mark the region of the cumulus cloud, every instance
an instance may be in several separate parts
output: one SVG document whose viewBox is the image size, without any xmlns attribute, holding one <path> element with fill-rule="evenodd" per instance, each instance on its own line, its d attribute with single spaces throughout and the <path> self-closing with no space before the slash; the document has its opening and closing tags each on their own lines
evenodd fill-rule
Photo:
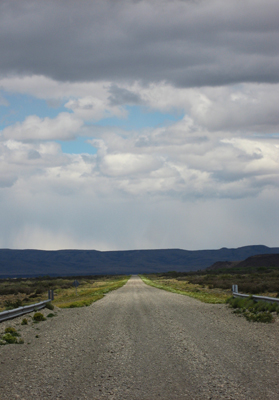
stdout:
<svg viewBox="0 0 279 400">
<path fill-rule="evenodd" d="M 269 133 L 278 132 L 279 127 L 277 107 L 279 100 L 279 84 L 244 83 L 240 85 L 188 88 L 178 88 L 164 82 L 152 83 L 143 86 L 139 81 L 132 82 L 110 83 L 106 81 L 82 83 L 64 83 L 40 76 L 5 78 L 0 79 L 0 87 L 9 92 L 27 93 L 38 98 L 62 102 L 79 119 L 97 121 L 101 119 L 115 116 L 119 118 L 126 118 L 128 114 L 125 105 L 139 105 L 162 112 L 172 112 L 176 110 L 180 113 L 184 113 L 199 125 L 213 132 L 218 131 L 238 132 L 242 134 L 249 132 Z"/>
<path fill-rule="evenodd" d="M 26 143 L 11 139 L 2 142 L 2 157 L 10 171 L 18 176 L 38 177 L 47 187 L 73 194 L 77 188 L 84 188 L 88 185 L 94 185 L 96 192 L 103 193 L 124 192 L 128 196 L 163 195 L 169 197 L 178 197 L 182 199 L 205 198 L 237 198 L 257 195 L 267 187 L 278 187 L 279 149 L 279 139 L 232 136 L 223 132 L 213 135 L 203 128 L 193 131 L 192 121 L 186 116 L 183 120 L 166 127 L 142 132 L 135 132 L 125 136 L 109 130 L 98 139 L 90 140 L 91 144 L 98 149 L 97 154 L 92 156 L 80 155 L 63 155 L 58 144 L 46 141 L 40 144 L 38 141 Z"/>
<path fill-rule="evenodd" d="M 87 96 L 81 98 L 69 100 L 65 105 L 65 107 L 72 110 L 76 116 L 85 120 L 99 120 L 103 118 L 109 118 L 115 116 L 121 118 L 127 115 L 126 111 L 122 108 L 116 107 L 112 104 L 108 104 L 107 99 L 103 99 L 91 96 Z"/>
<path fill-rule="evenodd" d="M 56 118 L 52 119 L 47 117 L 41 118 L 35 115 L 28 116 L 22 123 L 18 122 L 13 125 L 9 126 L 2 131 L 2 137 L 5 139 L 14 139 L 23 141 L 28 140 L 53 140 L 51 139 L 69 140 L 74 139 L 77 135 L 79 130 L 83 124 L 81 120 L 69 113 L 60 113 Z"/>
<path fill-rule="evenodd" d="M 56 90 L 56 98 L 64 98 L 65 105 L 72 113 L 61 113 L 54 119 L 29 116 L 21 123 L 17 123 L 2 130 L 2 147 L 9 177 L 14 177 L 2 182 L 8 186 L 15 184 L 20 176 L 24 179 L 33 175 L 53 191 L 72 195 L 78 187 L 81 191 L 88 185 L 94 185 L 96 193 L 103 195 L 125 192 L 127 196 L 145 196 L 154 195 L 179 198 L 183 201 L 196 198 L 244 198 L 258 195 L 268 187 L 278 187 L 278 138 L 267 134 L 276 132 L 278 128 L 278 118 L 275 111 L 278 100 L 278 85 L 260 84 L 246 84 L 222 87 L 186 88 L 177 88 L 163 82 L 143 86 L 138 82 L 108 85 L 106 82 L 98 83 L 98 94 L 90 95 L 92 88 L 85 88 L 83 83 L 69 83 L 67 90 L 72 86 L 75 98 L 65 97 L 66 86 L 51 81 Z M 130 131 L 113 128 L 98 128 L 93 125 L 85 127 L 83 123 L 88 120 L 97 120 L 114 114 L 121 118 L 127 114 L 122 105 L 130 102 L 145 104 L 151 110 L 166 112 L 174 109 L 183 111 L 184 117 L 177 122 L 161 127 Z M 88 141 L 98 150 L 96 156 L 63 155 L 58 144 L 49 141 L 54 140 L 68 140 L 85 134 L 94 138 Z M 34 80 L 44 86 L 46 81 L 42 78 L 34 77 L 29 79 L 29 83 Z M 10 81 L 4 83 L 11 88 Z M 31 92 L 34 86 L 30 84 Z"/>
<path fill-rule="evenodd" d="M 150 107 L 164 112 L 172 110 L 173 108 L 184 111 L 197 125 L 202 126 L 211 131 L 227 131 L 233 133 L 238 130 L 242 135 L 248 132 L 258 132 L 265 133 L 278 132 L 279 126 L 279 122 L 277 110 L 277 104 L 279 100 L 279 84 L 274 84 L 244 83 L 240 85 L 221 86 L 213 87 L 185 88 L 178 88 L 162 82 L 157 84 L 152 84 L 148 87 L 138 88 L 146 104 Z"/>
</svg>

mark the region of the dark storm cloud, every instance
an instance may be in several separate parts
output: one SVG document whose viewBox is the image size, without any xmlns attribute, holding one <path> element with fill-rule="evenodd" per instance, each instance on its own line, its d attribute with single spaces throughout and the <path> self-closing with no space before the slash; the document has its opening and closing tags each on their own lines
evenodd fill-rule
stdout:
<svg viewBox="0 0 279 400">
<path fill-rule="evenodd" d="M 120 88 L 120 87 L 114 84 L 110 87 L 109 91 L 111 94 L 109 97 L 110 105 L 115 106 L 127 104 L 134 105 L 142 104 L 143 102 L 140 96 L 136 93 L 134 93 L 124 88 Z"/>
<path fill-rule="evenodd" d="M 125 0 L 103 1 L 91 1 L 55 0 L 17 1 L 9 0 L 0 2 L 0 74 L 34 74 L 45 75 L 62 81 L 115 80 L 138 80 L 145 82 L 166 80 L 178 86 L 218 85 L 242 82 L 279 82 L 278 55 L 279 4 L 277 0 L 245 0 L 240 2 L 235 0 L 189 1 L 131 1 Z"/>
</svg>

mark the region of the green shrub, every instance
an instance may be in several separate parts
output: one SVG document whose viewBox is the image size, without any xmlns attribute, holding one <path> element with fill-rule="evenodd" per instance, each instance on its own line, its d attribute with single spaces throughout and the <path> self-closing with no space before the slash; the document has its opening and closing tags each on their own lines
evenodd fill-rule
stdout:
<svg viewBox="0 0 279 400">
<path fill-rule="evenodd" d="M 38 312 L 36 312 L 33 317 L 33 320 L 37 322 L 46 320 L 46 319 L 42 313 Z"/>
<path fill-rule="evenodd" d="M 25 318 L 24 318 L 21 323 L 21 325 L 27 325 L 28 324 L 28 320 Z"/>
<path fill-rule="evenodd" d="M 54 310 L 54 306 L 51 302 L 47 302 L 49 303 L 46 303 L 46 308 L 50 310 Z"/>
<path fill-rule="evenodd" d="M 279 312 L 279 308 L 278 304 L 274 303 L 269 305 L 271 306 L 270 307 L 269 311 L 272 312 L 277 312 L 277 313 Z"/>
<path fill-rule="evenodd" d="M 232 295 L 231 297 L 227 298 L 225 301 L 226 304 L 230 304 L 230 302 L 234 299 Z"/>
<path fill-rule="evenodd" d="M 2 339 L 6 341 L 7 343 L 11 344 L 18 343 L 17 338 L 11 334 L 9 333 L 7 333 L 3 335 Z"/>
<path fill-rule="evenodd" d="M 15 337 L 20 336 L 18 332 L 17 332 L 15 328 L 11 327 L 7 327 L 5 330 L 5 333 L 8 334 L 9 334 Z"/>
<path fill-rule="evenodd" d="M 261 300 L 262 301 L 257 302 L 257 304 L 255 306 L 255 310 L 259 312 L 267 311 L 268 307 L 268 303 L 265 303 L 265 302 Z"/>
<path fill-rule="evenodd" d="M 242 309 L 237 308 L 235 309 L 234 309 L 233 313 L 237 314 L 241 314 L 243 311 Z"/>
<path fill-rule="evenodd" d="M 277 304 L 273 303 L 273 304 L 263 301 L 255 302 L 251 296 L 248 298 L 234 298 L 232 297 L 227 300 L 227 304 L 234 309 L 234 314 L 243 314 L 248 321 L 269 323 L 274 320 L 272 312 L 277 312 L 279 315 L 279 308 Z"/>
<path fill-rule="evenodd" d="M 238 308 L 245 309 L 246 307 L 246 299 L 240 298 L 231 298 L 229 302 L 229 303 L 232 308 Z"/>
<path fill-rule="evenodd" d="M 49 318 L 54 317 L 56 315 L 52 313 L 50 313 L 46 316 Z"/>
<path fill-rule="evenodd" d="M 271 313 L 267 312 L 262 312 L 257 314 L 249 313 L 244 313 L 245 318 L 249 321 L 256 322 L 270 323 L 273 321 L 273 317 Z"/>
</svg>

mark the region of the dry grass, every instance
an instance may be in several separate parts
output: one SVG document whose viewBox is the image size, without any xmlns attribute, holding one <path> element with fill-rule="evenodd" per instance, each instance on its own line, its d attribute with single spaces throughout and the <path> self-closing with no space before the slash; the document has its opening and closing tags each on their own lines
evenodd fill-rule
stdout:
<svg viewBox="0 0 279 400">
<path fill-rule="evenodd" d="M 63 308 L 69 308 L 87 306 L 100 299 L 104 297 L 105 294 L 113 290 L 115 290 L 121 287 L 128 281 L 129 277 L 124 277 L 122 276 L 117 278 L 112 277 L 104 279 L 103 281 L 99 281 L 91 283 L 84 282 L 84 283 L 77 287 L 77 296 L 75 288 L 63 289 L 59 289 L 55 291 L 56 294 L 55 299 L 52 303 L 58 307 Z"/>
<path fill-rule="evenodd" d="M 168 278 L 168 277 L 149 274 L 150 275 L 142 275 L 141 277 L 144 282 L 149 285 L 152 286 L 175 293 L 186 295 L 202 301 L 206 303 L 219 304 L 225 303 L 225 301 L 229 298 L 231 294 L 231 290 L 226 290 L 217 288 L 211 289 L 207 287 L 203 287 L 200 285 L 191 283 L 186 280 L 179 280 L 176 278 Z"/>
</svg>

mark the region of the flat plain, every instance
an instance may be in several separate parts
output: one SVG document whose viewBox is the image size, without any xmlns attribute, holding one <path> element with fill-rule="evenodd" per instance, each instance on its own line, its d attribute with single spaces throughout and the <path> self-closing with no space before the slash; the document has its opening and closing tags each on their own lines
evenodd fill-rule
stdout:
<svg viewBox="0 0 279 400">
<path fill-rule="evenodd" d="M 4 323 L 19 328 L 25 344 L 0 346 L 0 399 L 76 399 L 137 399 L 141 400 L 164 399 L 279 399 L 279 322 L 271 324 L 251 323 L 236 315 L 224 304 L 207 304 L 192 298 L 158 289 L 144 284 L 140 278 L 133 276 L 123 287 L 107 294 L 104 298 L 88 307 L 58 310 L 57 316 L 37 324 L 19 325 L 23 317 Z"/>
</svg>

